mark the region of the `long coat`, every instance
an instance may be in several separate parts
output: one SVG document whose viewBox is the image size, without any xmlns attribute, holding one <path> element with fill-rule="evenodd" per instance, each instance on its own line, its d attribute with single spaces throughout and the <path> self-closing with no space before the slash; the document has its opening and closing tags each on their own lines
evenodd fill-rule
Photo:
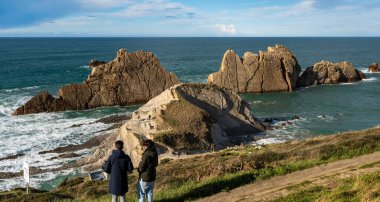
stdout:
<svg viewBox="0 0 380 202">
<path fill-rule="evenodd" d="M 109 183 L 109 193 L 113 195 L 124 195 L 127 191 L 128 193 L 128 178 L 127 176 L 128 172 L 132 172 L 133 168 L 133 165 L 129 156 L 125 154 L 122 150 L 113 150 L 112 153 L 102 168 L 106 173 L 111 174 L 110 180 Z"/>
</svg>

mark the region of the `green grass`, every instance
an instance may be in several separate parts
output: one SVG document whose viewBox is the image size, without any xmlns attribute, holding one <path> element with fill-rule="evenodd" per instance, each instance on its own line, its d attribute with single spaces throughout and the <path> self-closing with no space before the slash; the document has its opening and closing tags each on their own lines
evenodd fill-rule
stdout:
<svg viewBox="0 0 380 202">
<path fill-rule="evenodd" d="M 243 146 L 189 158 L 172 160 L 163 160 L 157 169 L 157 179 L 155 187 L 155 201 L 182 201 L 201 198 L 232 189 L 255 181 L 289 173 L 342 159 L 346 159 L 380 150 L 380 128 L 315 138 L 304 141 L 294 141 L 281 144 L 268 145 L 260 149 L 253 146 Z M 110 201 L 110 196 L 107 192 L 108 186 L 107 182 L 92 182 L 81 179 L 74 179 L 64 183 L 56 189 L 46 193 L 32 194 L 34 198 L 28 201 L 42 201 L 56 197 L 62 201 Z M 317 187 L 309 190 L 304 190 L 305 193 L 294 197 L 304 197 L 301 201 L 308 201 L 325 194 L 327 188 Z M 136 190 L 137 174 L 133 173 L 130 177 L 130 191 L 127 195 L 128 201 L 136 201 Z M 336 198 L 358 195 L 351 187 L 330 196 Z M 4 194 L 8 194 L 4 201 L 22 201 L 24 195 L 10 194 L 12 192 L 2 192 L 0 197 Z M 378 178 L 360 178 L 374 184 Z"/>
<path fill-rule="evenodd" d="M 275 202 L 284 202 L 315 201 L 329 201 L 346 202 L 350 201 L 354 202 L 367 201 L 380 201 L 380 172 L 374 172 L 376 173 L 367 174 L 360 176 L 356 178 L 351 178 L 347 180 L 341 180 L 338 186 L 334 188 L 330 188 L 321 186 L 315 186 L 302 190 L 296 192 L 284 197 L 272 201 Z"/>
<path fill-rule="evenodd" d="M 280 199 L 274 200 L 272 201 L 275 202 L 308 202 L 315 201 L 328 193 L 328 189 L 325 188 L 321 186 L 314 186 L 314 187 L 304 190 L 298 192 L 294 194 L 291 194 L 286 197 Z"/>
<path fill-rule="evenodd" d="M 380 161 L 378 161 L 373 163 L 367 164 L 366 164 L 360 167 L 362 169 L 368 168 L 372 168 L 375 167 L 380 166 Z"/>
</svg>

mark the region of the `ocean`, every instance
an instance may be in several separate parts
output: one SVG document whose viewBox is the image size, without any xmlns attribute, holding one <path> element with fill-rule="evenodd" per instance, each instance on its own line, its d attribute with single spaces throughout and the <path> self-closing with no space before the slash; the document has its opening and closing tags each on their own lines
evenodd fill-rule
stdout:
<svg viewBox="0 0 380 202">
<path fill-rule="evenodd" d="M 164 68 L 175 73 L 181 82 L 207 82 L 207 75 L 219 70 L 222 57 L 226 49 L 232 49 L 241 56 L 247 51 L 258 52 L 276 44 L 283 44 L 295 54 L 303 70 L 321 60 L 336 62 L 345 61 L 352 62 L 355 67 L 366 74 L 367 79 L 356 83 L 333 85 L 326 85 L 304 88 L 294 92 L 257 94 L 247 94 L 241 95 L 251 104 L 253 114 L 259 118 L 277 118 L 276 129 L 268 132 L 257 137 L 258 143 L 271 143 L 304 138 L 372 127 L 380 124 L 380 103 L 379 99 L 380 89 L 380 74 L 367 72 L 367 68 L 372 62 L 380 63 L 380 38 L 0 38 L 0 158 L 22 153 L 27 155 L 14 159 L 0 161 L 0 172 L 17 172 L 21 170 L 23 161 L 27 161 L 30 165 L 44 169 L 57 167 L 77 158 L 49 160 L 57 154 L 37 154 L 39 152 L 70 144 L 81 144 L 110 126 L 102 123 L 88 124 L 98 119 L 109 115 L 130 113 L 137 109 L 138 105 L 122 107 L 105 107 L 83 111 L 74 111 L 16 116 L 10 115 L 14 110 L 40 91 L 48 91 L 56 96 L 59 87 L 65 84 L 84 82 L 91 70 L 87 65 L 91 59 L 112 60 L 121 47 L 131 52 L 138 50 L 152 51 L 160 60 Z M 81 175 L 81 170 L 69 170 L 60 172 L 43 174 L 31 177 L 31 185 L 36 188 L 50 189 L 63 180 L 66 176 Z M 23 185 L 22 177 L 8 179 L 0 179 L 0 191 Z M 301 118 L 285 125 L 286 120 L 295 115 Z M 90 155 L 92 150 L 88 149 L 79 152 L 85 155 Z M 70 127 L 82 123 L 81 127 Z"/>
</svg>

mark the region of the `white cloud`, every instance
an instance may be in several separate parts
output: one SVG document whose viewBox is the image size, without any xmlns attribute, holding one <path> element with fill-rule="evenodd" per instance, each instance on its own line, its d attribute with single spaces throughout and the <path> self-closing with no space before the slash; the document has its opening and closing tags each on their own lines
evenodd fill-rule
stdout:
<svg viewBox="0 0 380 202">
<path fill-rule="evenodd" d="M 237 32 L 237 30 L 234 24 L 228 24 L 230 25 L 222 24 L 216 24 L 215 26 L 219 32 L 226 34 L 236 34 Z"/>
<path fill-rule="evenodd" d="M 123 36 L 379 36 L 380 18 L 378 11 L 380 4 L 375 0 L 357 3 L 350 0 L 337 0 L 332 3 L 328 0 L 299 0 L 292 4 L 251 4 L 247 6 L 238 6 L 227 9 L 219 9 L 209 10 L 201 7 L 197 8 L 192 5 L 187 5 L 186 1 L 166 0 L 71 0 L 81 4 L 82 12 L 74 12 L 61 17 L 52 18 L 27 27 L 21 26 L 4 29 L 0 29 L 0 35 L 12 36 L 12 34 L 34 34 L 49 35 L 49 33 L 84 33 L 88 35 Z"/>
<path fill-rule="evenodd" d="M 113 8 L 123 6 L 125 6 L 134 2 L 134 0 L 76 0 L 79 4 L 82 7 L 88 9 L 98 9 Z"/>
<path fill-rule="evenodd" d="M 189 13 L 194 13 L 194 8 L 189 7 L 177 2 L 173 2 L 166 0 L 158 0 L 154 1 L 150 1 L 136 2 L 132 4 L 125 9 L 112 13 L 111 14 L 111 15 L 121 17 L 137 17 L 158 16 L 170 16 L 174 17 L 178 15 L 183 15 Z"/>
</svg>

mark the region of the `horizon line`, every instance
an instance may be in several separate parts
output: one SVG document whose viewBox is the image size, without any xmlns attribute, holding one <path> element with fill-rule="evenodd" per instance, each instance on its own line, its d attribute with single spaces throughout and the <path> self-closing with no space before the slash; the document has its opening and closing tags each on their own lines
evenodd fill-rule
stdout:
<svg viewBox="0 0 380 202">
<path fill-rule="evenodd" d="M 0 38 L 380 38 L 380 36 L 74 36 L 68 35 L 70 36 L 0 36 Z"/>
</svg>

